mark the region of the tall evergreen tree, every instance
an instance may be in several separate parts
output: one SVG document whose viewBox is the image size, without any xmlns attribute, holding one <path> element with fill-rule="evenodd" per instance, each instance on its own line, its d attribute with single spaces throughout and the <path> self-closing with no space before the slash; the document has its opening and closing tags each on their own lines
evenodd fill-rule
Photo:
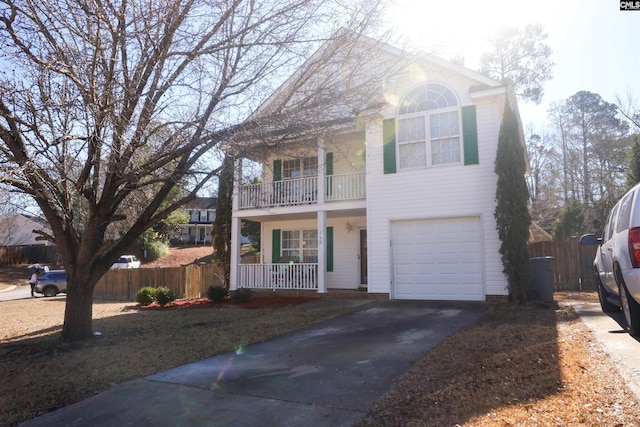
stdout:
<svg viewBox="0 0 640 427">
<path fill-rule="evenodd" d="M 531 268 L 527 243 L 529 238 L 529 228 L 531 221 L 528 205 L 529 194 L 525 177 L 526 167 L 523 144 L 521 138 L 517 116 L 511 107 L 507 96 L 505 106 L 504 115 L 500 129 L 495 166 L 495 171 L 498 176 L 496 195 L 496 207 L 494 215 L 501 244 L 500 251 L 504 272 L 507 276 L 510 291 L 512 298 L 522 304 L 526 301 L 526 295 L 531 277 Z"/>
<path fill-rule="evenodd" d="M 630 155 L 629 168 L 627 174 L 627 186 L 630 188 L 634 186 L 635 184 L 640 183 L 640 135 L 636 134 L 630 137 L 631 141 L 631 148 Z"/>
<path fill-rule="evenodd" d="M 216 217 L 213 225 L 212 236 L 215 258 L 216 262 L 223 272 L 224 285 L 229 288 L 230 280 L 231 237 L 232 201 L 234 161 L 232 157 L 226 154 L 223 164 L 219 179 L 218 194 L 216 208 Z"/>
<path fill-rule="evenodd" d="M 588 230 L 585 212 L 585 206 L 577 200 L 571 199 L 564 207 L 554 228 L 553 235 L 554 240 L 562 240 L 567 239 L 573 236 L 579 236 Z"/>
</svg>

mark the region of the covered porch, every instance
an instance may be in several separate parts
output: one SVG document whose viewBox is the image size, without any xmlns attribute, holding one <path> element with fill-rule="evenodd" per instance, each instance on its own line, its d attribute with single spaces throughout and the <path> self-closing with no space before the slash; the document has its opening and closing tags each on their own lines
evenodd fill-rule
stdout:
<svg viewBox="0 0 640 427">
<path fill-rule="evenodd" d="M 335 211 L 302 211 L 279 214 L 256 216 L 249 218 L 260 223 L 261 237 L 260 257 L 246 264 L 232 245 L 231 289 L 248 288 L 259 290 L 285 290 L 327 293 L 329 289 L 356 290 L 366 288 L 367 279 L 366 228 L 366 209 L 363 200 L 356 203 L 348 203 L 352 208 Z M 241 217 L 234 217 L 232 221 L 232 234 L 240 227 Z"/>
</svg>

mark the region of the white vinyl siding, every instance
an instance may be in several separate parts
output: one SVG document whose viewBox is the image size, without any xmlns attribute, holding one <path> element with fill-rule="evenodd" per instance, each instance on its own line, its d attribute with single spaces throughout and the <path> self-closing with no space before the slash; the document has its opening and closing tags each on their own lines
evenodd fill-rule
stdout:
<svg viewBox="0 0 640 427">
<path fill-rule="evenodd" d="M 494 171 L 495 159 L 503 102 L 492 98 L 479 101 L 462 97 L 460 101 L 462 106 L 474 103 L 477 111 L 479 164 L 471 166 L 461 164 L 434 168 L 416 168 L 393 174 L 383 174 L 382 120 L 367 126 L 367 188 L 376 190 L 367 192 L 368 267 L 369 273 L 368 292 L 391 293 L 393 280 L 392 261 L 392 222 L 420 218 L 479 217 L 482 240 L 484 294 L 502 296 L 508 294 L 507 285 L 499 252 L 500 244 L 493 215 L 495 208 L 495 195 L 497 179 Z M 453 88 L 459 93 L 465 93 L 463 89 L 459 89 L 452 83 Z M 393 117 L 394 111 L 389 111 L 387 117 Z"/>
</svg>

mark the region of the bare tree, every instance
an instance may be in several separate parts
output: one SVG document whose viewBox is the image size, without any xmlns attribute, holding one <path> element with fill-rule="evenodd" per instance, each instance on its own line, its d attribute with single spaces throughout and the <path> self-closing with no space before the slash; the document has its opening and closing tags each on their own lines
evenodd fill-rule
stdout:
<svg viewBox="0 0 640 427">
<path fill-rule="evenodd" d="M 527 149 L 530 171 L 527 181 L 531 200 L 531 210 L 532 220 L 546 230 L 552 230 L 552 225 L 559 213 L 561 204 L 562 184 L 559 164 L 561 163 L 557 151 L 548 141 L 548 135 L 543 137 L 530 131 L 527 143 Z"/>
<path fill-rule="evenodd" d="M 586 91 L 580 91 L 565 100 L 563 107 L 563 113 L 570 127 L 569 135 L 581 159 L 579 169 L 582 174 L 581 188 L 583 193 L 576 199 L 581 201 L 588 207 L 592 207 L 594 202 L 594 195 L 598 199 L 607 194 L 615 193 L 615 188 L 623 183 L 624 172 L 621 168 L 626 163 L 624 138 L 628 129 L 628 125 L 617 118 L 617 108 L 614 104 L 604 101 L 599 95 Z"/>
<path fill-rule="evenodd" d="M 524 30 L 511 27 L 500 30 L 491 41 L 493 50 L 482 55 L 480 59 L 480 72 L 505 84 L 513 86 L 518 96 L 524 100 L 530 100 L 537 104 L 541 103 L 544 83 L 552 77 L 553 62 L 549 59 L 553 50 L 544 41 L 547 37 L 542 24 L 533 24 L 525 26 Z"/>
<path fill-rule="evenodd" d="M 320 128 L 320 122 L 351 117 L 374 107 L 370 91 L 379 88 L 385 71 L 364 65 L 361 35 L 376 27 L 380 1 L 344 2 L 337 0 L 303 0 L 254 2 L 250 0 L 62 0 L 58 2 L 35 0 L 0 0 L 0 146 L 0 182 L 32 196 L 53 230 L 47 238 L 58 244 L 69 282 L 62 336 L 67 340 L 79 340 L 92 336 L 92 293 L 99 279 L 142 233 L 190 199 L 221 169 L 205 162 L 208 154 L 222 143 L 232 144 L 237 133 L 261 138 L 272 135 L 273 129 L 287 123 L 287 137 Z M 275 107 L 244 118 L 321 44 L 331 43 L 330 55 L 312 56 L 307 68 L 288 81 L 289 95 L 268 104 Z M 349 58 L 351 67 L 344 67 L 343 59 Z"/>
<path fill-rule="evenodd" d="M 570 191 L 569 177 L 571 176 L 570 171 L 573 170 L 569 167 L 570 161 L 570 156 L 568 144 L 569 143 L 568 128 L 568 124 L 563 112 L 562 102 L 553 102 L 548 110 L 548 116 L 550 124 L 553 127 L 556 138 L 560 147 L 562 166 L 562 190 L 564 198 L 564 202 L 567 203 L 570 199 L 569 193 Z"/>
<path fill-rule="evenodd" d="M 634 97 L 631 91 L 627 91 L 625 99 L 617 95 L 615 101 L 619 111 L 627 121 L 631 124 L 634 129 L 636 133 L 640 132 L 640 101 Z"/>
</svg>

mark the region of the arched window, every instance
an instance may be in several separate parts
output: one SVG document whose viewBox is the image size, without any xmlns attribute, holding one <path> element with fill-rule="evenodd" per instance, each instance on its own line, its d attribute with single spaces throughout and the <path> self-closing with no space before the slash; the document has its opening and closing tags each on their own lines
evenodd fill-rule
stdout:
<svg viewBox="0 0 640 427">
<path fill-rule="evenodd" d="M 461 151 L 460 110 L 457 98 L 451 90 L 442 84 L 430 83 L 418 87 L 412 90 L 403 97 L 398 108 L 397 125 L 397 139 L 400 169 L 461 163 Z"/>
</svg>

